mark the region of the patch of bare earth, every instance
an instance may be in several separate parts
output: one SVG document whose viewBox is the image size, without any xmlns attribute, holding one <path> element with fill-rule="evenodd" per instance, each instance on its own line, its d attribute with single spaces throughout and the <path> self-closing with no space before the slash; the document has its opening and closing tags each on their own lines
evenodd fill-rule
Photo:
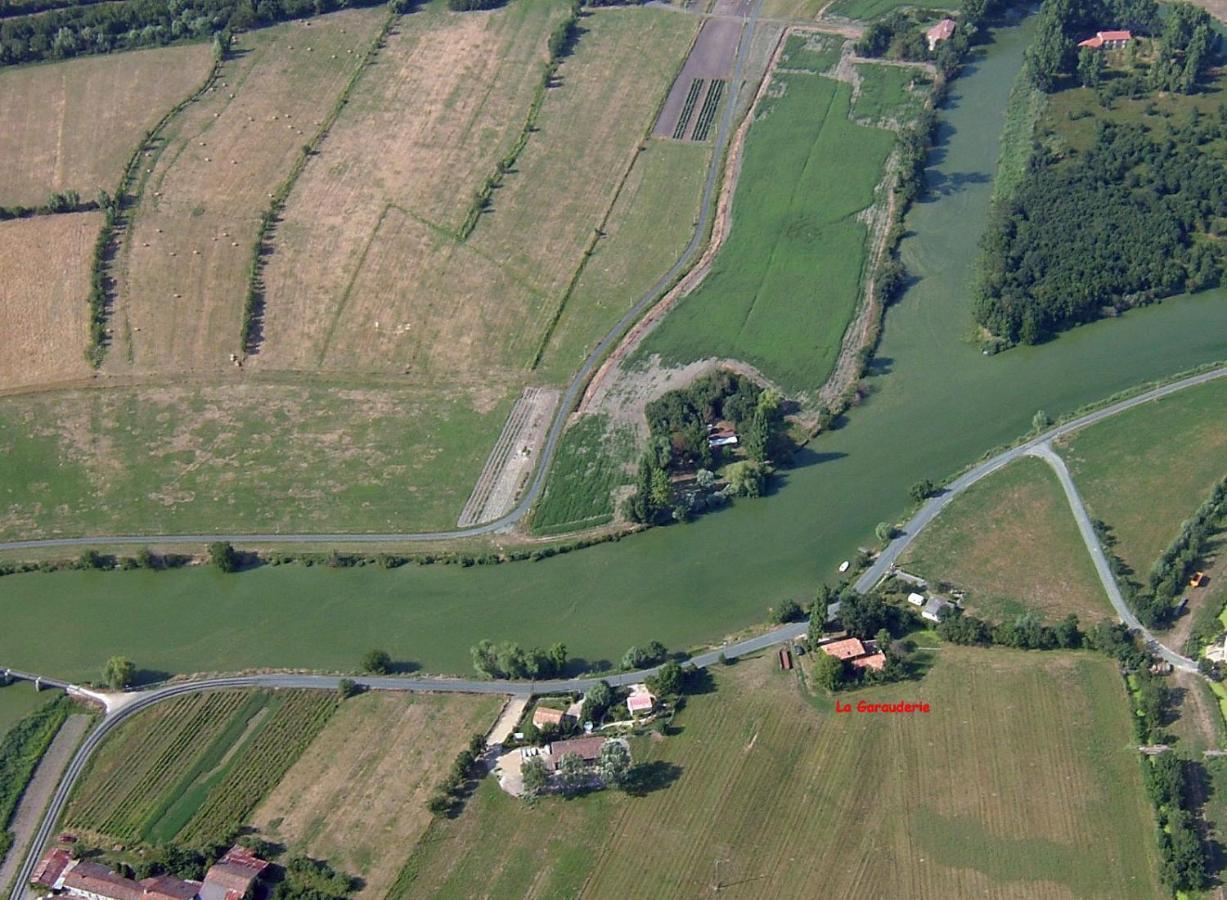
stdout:
<svg viewBox="0 0 1227 900">
<path fill-rule="evenodd" d="M 75 213 L 0 222 L 0 389 L 54 382 L 88 375 L 91 371 L 85 356 L 89 340 L 89 311 L 88 300 L 92 252 L 102 221 L 102 213 Z"/>
<path fill-rule="evenodd" d="M 0 75 L 0 161 L 5 175 L 0 181 L 0 205 L 39 205 L 53 192 L 77 191 L 83 199 L 93 199 L 99 190 L 114 191 L 137 141 L 171 108 L 194 91 L 205 79 L 213 63 L 210 45 L 201 43 L 89 57 L 47 65 L 4 68 Z"/>
<path fill-rule="evenodd" d="M 336 869 L 363 878 L 364 885 L 357 898 L 383 897 L 432 819 L 425 802 L 472 734 L 484 734 L 496 715 L 502 698 L 455 695 L 404 695 L 371 693 L 347 701 L 254 814 L 251 822 L 262 834 L 287 844 L 292 853 L 305 852 L 316 858 L 325 859 Z"/>
<path fill-rule="evenodd" d="M 458 528 L 496 520 L 510 511 L 536 465 L 537 455 L 543 443 L 560 396 L 559 390 L 529 387 L 515 404 L 473 490 L 458 519 Z"/>
</svg>

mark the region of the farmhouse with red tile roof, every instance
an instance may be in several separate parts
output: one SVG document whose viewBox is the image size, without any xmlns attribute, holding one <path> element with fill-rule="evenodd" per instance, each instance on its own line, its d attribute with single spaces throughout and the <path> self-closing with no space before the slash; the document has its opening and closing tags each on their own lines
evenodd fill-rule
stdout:
<svg viewBox="0 0 1227 900">
<path fill-rule="evenodd" d="M 1127 45 L 1132 39 L 1132 33 L 1127 30 L 1114 30 L 1112 31 L 1100 31 L 1094 36 L 1078 43 L 1078 46 L 1093 49 L 1118 49 Z"/>
</svg>

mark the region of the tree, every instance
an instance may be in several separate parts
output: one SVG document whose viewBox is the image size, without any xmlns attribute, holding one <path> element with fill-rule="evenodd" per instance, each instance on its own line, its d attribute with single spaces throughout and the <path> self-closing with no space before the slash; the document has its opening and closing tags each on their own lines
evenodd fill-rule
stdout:
<svg viewBox="0 0 1227 900">
<path fill-rule="evenodd" d="M 1038 410 L 1034 415 L 1032 421 L 1032 430 L 1037 433 L 1043 432 L 1052 426 L 1052 420 L 1044 410 Z"/>
<path fill-rule="evenodd" d="M 365 654 L 362 661 L 362 671 L 378 675 L 388 675 L 392 669 L 392 661 L 390 655 L 384 650 L 372 649 Z"/>
<path fill-rule="evenodd" d="M 1042 6 L 1037 32 L 1026 54 L 1026 62 L 1032 83 L 1042 91 L 1049 92 L 1053 90 L 1060 75 L 1068 70 L 1074 57 L 1075 45 L 1072 39 L 1065 34 L 1062 14 L 1057 5 L 1049 3 Z"/>
<path fill-rule="evenodd" d="M 808 634 L 808 639 L 811 645 L 815 644 L 822 638 L 828 618 L 828 608 L 837 598 L 827 585 L 821 583 L 816 592 L 815 601 L 811 607 Z"/>
<path fill-rule="evenodd" d="M 362 688 L 353 679 L 343 678 L 338 683 L 338 693 L 341 699 L 347 699 L 361 693 Z"/>
<path fill-rule="evenodd" d="M 103 678 L 107 685 L 114 690 L 122 690 L 134 681 L 136 672 L 134 663 L 126 657 L 120 656 L 113 656 L 107 661 L 103 671 Z"/>
<path fill-rule="evenodd" d="M 762 464 L 753 460 L 744 460 L 731 464 L 726 469 L 726 476 L 730 492 L 736 496 L 753 498 L 760 497 L 765 493 L 767 482 L 767 470 Z"/>
<path fill-rule="evenodd" d="M 884 628 L 890 629 L 896 623 L 898 612 L 875 595 L 863 595 L 849 590 L 841 599 L 839 617 L 845 629 L 852 635 L 863 640 L 868 639 Z"/>
<path fill-rule="evenodd" d="M 631 758 L 625 744 L 617 740 L 607 742 L 602 748 L 598 764 L 598 769 L 601 779 L 606 785 L 619 787 L 625 785 L 631 766 Z"/>
<path fill-rule="evenodd" d="M 804 616 L 804 611 L 796 600 L 791 598 L 787 598 L 781 602 L 773 611 L 772 616 L 773 621 L 780 624 L 801 620 Z"/>
<path fill-rule="evenodd" d="M 559 777 L 563 791 L 568 794 L 574 793 L 583 787 L 587 780 L 588 774 L 584 761 L 577 753 L 569 752 L 563 755 L 558 766 Z"/>
<path fill-rule="evenodd" d="M 540 796 L 547 788 L 549 781 L 549 774 L 544 762 L 540 756 L 534 756 L 525 761 L 521 767 L 521 774 L 524 787 L 524 795 L 530 799 Z"/>
<path fill-rule="evenodd" d="M 1104 68 L 1104 58 L 1102 54 L 1088 47 L 1083 47 L 1078 54 L 1077 70 L 1078 78 L 1082 86 L 1093 89 L 1099 86 L 1102 80 L 1102 75 Z"/>
<path fill-rule="evenodd" d="M 699 468 L 696 473 L 696 483 L 701 489 L 710 490 L 716 482 L 716 478 L 713 472 L 706 468 Z"/>
<path fill-rule="evenodd" d="M 595 721 L 612 705 L 614 698 L 613 692 L 608 682 L 601 680 L 589 688 L 585 695 L 582 713 L 587 720 Z"/>
<path fill-rule="evenodd" d="M 549 648 L 548 655 L 553 668 L 552 676 L 560 676 L 565 672 L 568 659 L 568 652 L 565 644 L 561 642 L 557 642 Z"/>
<path fill-rule="evenodd" d="M 648 686 L 659 696 L 665 696 L 678 695 L 683 691 L 684 675 L 680 665 L 676 662 L 670 661 L 661 666 L 656 675 L 648 679 Z"/>
<path fill-rule="evenodd" d="M 484 639 L 470 649 L 475 670 L 484 677 L 494 677 L 497 663 L 494 645 L 490 640 Z"/>
<path fill-rule="evenodd" d="M 814 678 L 818 685 L 829 691 L 837 691 L 845 682 L 847 675 L 845 661 L 824 652 L 818 652 L 813 666 Z"/>
<path fill-rule="evenodd" d="M 229 542 L 213 542 L 208 547 L 208 554 L 211 563 L 224 573 L 232 573 L 238 569 L 240 561 L 240 556 Z"/>
<path fill-rule="evenodd" d="M 889 543 L 893 538 L 895 534 L 895 530 L 894 526 L 887 522 L 880 522 L 875 529 L 875 535 L 880 543 L 884 545 Z"/>
<path fill-rule="evenodd" d="M 621 661 L 621 668 L 627 670 L 634 670 L 642 668 L 650 663 L 650 656 L 646 651 L 636 646 L 631 646 L 624 654 Z"/>
<path fill-rule="evenodd" d="M 929 479 L 922 479 L 912 485 L 909 489 L 909 497 L 915 502 L 920 502 L 931 496 L 935 492 L 936 487 L 933 481 Z"/>
</svg>

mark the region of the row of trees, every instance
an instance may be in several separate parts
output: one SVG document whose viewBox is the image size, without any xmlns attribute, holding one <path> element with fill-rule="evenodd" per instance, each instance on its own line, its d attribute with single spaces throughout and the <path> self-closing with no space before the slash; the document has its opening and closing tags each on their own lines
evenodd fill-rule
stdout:
<svg viewBox="0 0 1227 900">
<path fill-rule="evenodd" d="M 352 6 L 379 5 L 371 0 L 128 0 L 123 3 L 105 3 L 78 6 L 0 20 L 0 65 L 7 65 L 117 51 L 184 41 L 206 39 L 219 32 L 230 32 L 270 25 L 281 21 L 321 14 Z"/>
<path fill-rule="evenodd" d="M 447 774 L 440 782 L 428 800 L 427 807 L 432 814 L 439 815 L 446 814 L 453 815 L 461 809 L 470 792 L 470 783 L 473 776 L 480 775 L 479 765 L 486 749 L 485 738 L 480 734 L 474 734 L 470 739 L 467 746 L 459 752 Z"/>
<path fill-rule="evenodd" d="M 504 641 L 496 645 L 491 640 L 482 640 L 470 650 L 476 672 L 486 677 L 507 679 L 514 678 L 538 679 L 558 677 L 565 672 L 568 656 L 565 644 L 557 642 L 548 649 L 534 648 L 526 651 L 514 642 Z"/>
<path fill-rule="evenodd" d="M 1216 484 L 1210 495 L 1197 510 L 1193 517 L 1183 522 L 1180 533 L 1169 545 L 1153 566 L 1148 579 L 1149 589 L 1157 599 L 1170 605 L 1175 602 L 1175 598 L 1185 589 L 1187 581 L 1205 550 L 1209 539 L 1221 530 L 1224 515 L 1227 511 L 1227 478 Z"/>
<path fill-rule="evenodd" d="M 963 613 L 956 607 L 951 607 L 943 617 L 936 629 L 941 637 L 954 643 L 968 645 L 981 645 L 994 644 L 1021 649 L 1047 650 L 1052 649 L 1074 649 L 1082 646 L 1085 635 L 1080 631 L 1077 616 L 1072 613 L 1055 626 L 1049 626 L 1035 613 L 1021 614 L 1011 622 L 993 623 Z"/>
<path fill-rule="evenodd" d="M 1221 283 L 1225 256 L 1218 240 L 1221 211 L 1227 207 L 1227 166 L 1220 148 L 1227 137 L 1227 111 L 1217 117 L 1194 116 L 1165 135 L 1152 134 L 1144 126 L 1101 123 L 1093 147 L 1070 160 L 1037 160 L 1011 199 L 994 209 L 982 242 L 981 272 L 973 309 L 976 321 L 993 334 L 1013 342 L 1036 343 L 1058 330 L 1093 320 L 1107 311 L 1138 305 L 1181 291 L 1205 289 Z"/>
</svg>

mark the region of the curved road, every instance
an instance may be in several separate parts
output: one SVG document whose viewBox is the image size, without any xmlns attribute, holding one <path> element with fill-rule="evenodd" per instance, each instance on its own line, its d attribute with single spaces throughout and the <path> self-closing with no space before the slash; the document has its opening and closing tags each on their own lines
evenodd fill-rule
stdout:
<svg viewBox="0 0 1227 900">
<path fill-rule="evenodd" d="M 1057 473 L 1109 598 L 1123 622 L 1143 633 L 1152 650 L 1179 668 L 1196 671 L 1195 663 L 1160 644 L 1138 621 L 1125 604 L 1064 461 L 1051 449 L 1052 440 L 1151 401 L 1226 376 L 1227 366 L 1157 387 L 1061 424 L 1030 440 L 990 457 L 958 477 L 938 496 L 925 503 L 855 584 L 857 591 L 868 592 L 886 575 L 902 553 L 953 498 L 986 476 L 1027 454 L 1047 460 Z M 15 900 L 23 896 L 26 884 L 76 782 L 94 750 L 114 728 L 144 708 L 177 696 L 209 690 L 245 687 L 336 689 L 340 676 L 286 674 L 242 676 L 187 682 L 141 693 L 135 700 L 107 715 L 83 743 L 66 770 L 31 845 L 11 896 Z M 601 678 L 564 679 L 535 682 L 431 678 L 364 677 L 352 679 L 372 690 L 429 691 L 523 695 L 568 691 L 583 692 Z M 702 668 L 716 663 L 722 656 L 732 659 L 805 635 L 808 625 L 804 621 L 779 627 L 760 635 L 691 657 L 687 662 Z M 607 677 L 608 682 L 616 686 L 640 681 L 656 672 L 656 667 Z M 38 676 L 12 671 L 12 676 L 32 680 Z M 63 682 L 44 678 L 44 684 L 66 688 Z"/>
<path fill-rule="evenodd" d="M 691 239 L 673 266 L 654 284 L 593 348 L 565 390 L 549 428 L 529 485 L 513 509 L 502 517 L 489 523 L 446 531 L 390 534 L 286 534 L 106 535 L 0 542 L 0 550 L 17 550 L 63 546 L 169 544 L 195 544 L 223 541 L 242 543 L 395 543 L 428 542 L 486 535 L 505 530 L 519 522 L 529 511 L 541 493 L 568 418 L 592 374 L 608 353 L 650 306 L 671 287 L 692 263 L 702 244 L 715 211 L 714 197 L 733 125 L 740 90 L 756 24 L 760 16 L 763 0 L 755 0 L 740 37 L 728 95 L 715 138 L 711 159 L 701 197 L 699 215 Z"/>
</svg>

